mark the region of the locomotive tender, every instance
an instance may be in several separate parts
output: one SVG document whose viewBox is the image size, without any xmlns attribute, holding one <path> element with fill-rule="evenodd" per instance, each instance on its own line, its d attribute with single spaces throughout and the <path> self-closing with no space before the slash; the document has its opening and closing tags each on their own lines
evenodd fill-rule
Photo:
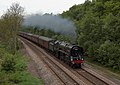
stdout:
<svg viewBox="0 0 120 85">
<path fill-rule="evenodd" d="M 84 53 L 83 48 L 76 45 L 73 45 L 69 43 L 66 43 L 62 41 L 54 40 L 54 39 L 42 36 L 34 35 L 29 33 L 21 32 L 20 32 L 19 36 L 20 34 L 20 36 L 25 38 L 33 42 L 46 49 L 50 51 L 55 54 L 55 56 L 61 60 L 62 60 L 69 65 L 74 68 L 75 66 L 76 68 L 76 66 L 81 68 L 82 63 L 84 63 Z"/>
</svg>

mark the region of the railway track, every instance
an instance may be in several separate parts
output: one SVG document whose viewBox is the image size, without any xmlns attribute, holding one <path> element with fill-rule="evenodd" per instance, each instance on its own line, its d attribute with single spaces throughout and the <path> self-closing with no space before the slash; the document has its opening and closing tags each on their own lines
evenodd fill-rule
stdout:
<svg viewBox="0 0 120 85">
<path fill-rule="evenodd" d="M 63 85 L 116 85 L 113 83 L 108 83 L 99 78 L 98 78 L 84 69 L 73 69 L 63 63 L 60 64 L 58 61 L 58 59 L 55 59 L 55 57 L 49 53 L 48 54 L 42 49 L 30 42 L 29 41 L 22 38 L 22 39 L 30 48 L 34 49 L 34 52 L 38 55 L 43 55 L 39 58 L 41 59 L 46 63 L 44 64 L 48 64 L 47 65 L 55 74 L 60 80 L 61 81 L 63 82 Z"/>
<path fill-rule="evenodd" d="M 36 49 L 31 45 L 31 48 L 34 49 L 34 52 L 36 52 L 37 53 L 37 55 L 42 55 L 42 56 L 40 57 L 41 60 L 45 62 L 45 64 L 47 64 L 48 67 L 55 73 L 57 77 L 64 83 L 64 85 L 78 85 L 72 78 L 69 77 L 69 75 L 66 74 L 64 71 L 62 71 L 62 69 L 58 66 L 51 60 L 45 56 L 45 57 L 43 53 L 41 54 L 39 51 L 39 50 Z M 43 54 L 43 55 L 42 54 Z"/>
<path fill-rule="evenodd" d="M 61 62 L 62 66 L 63 65 L 67 68 L 80 79 L 88 85 L 109 85 L 109 83 L 107 83 L 104 81 L 98 78 L 84 69 L 83 68 L 79 69 L 74 69 L 70 67 L 61 61 L 53 56 L 53 55 L 49 53 L 49 56 L 50 54 L 53 58 L 54 57 L 54 59 L 55 59 L 60 62 Z M 113 85 L 112 83 L 111 85 Z"/>
<path fill-rule="evenodd" d="M 76 70 L 76 72 L 90 82 L 94 85 L 110 85 L 104 81 L 103 81 L 97 77 L 88 72 L 84 69 L 80 68 L 82 69 Z"/>
<path fill-rule="evenodd" d="M 47 65 L 55 74 L 63 83 L 63 85 L 87 85 L 85 83 L 75 76 L 74 77 L 74 73 L 73 75 L 69 70 L 66 70 L 66 69 L 61 66 L 63 65 L 59 66 L 61 65 L 57 62 L 53 60 L 55 59 L 50 58 L 50 55 L 48 58 L 48 55 L 44 54 L 46 53 L 43 53 L 42 49 L 41 49 L 37 46 L 30 42 L 22 38 L 22 42 L 23 40 L 25 44 L 26 43 L 31 49 L 33 49 L 34 52 L 38 55 L 43 55 L 39 58 L 46 63 L 44 64 L 48 64 Z"/>
<path fill-rule="evenodd" d="M 50 53 L 49 53 L 46 51 L 50 56 L 51 54 L 51 58 L 52 57 L 57 61 L 59 62 L 69 70 L 74 74 L 81 80 L 87 84 L 88 85 L 96 85 L 94 83 L 87 79 L 78 72 L 77 73 L 78 68 L 77 70 L 72 68 L 69 66 L 65 64 L 65 63 L 58 59 Z"/>
<path fill-rule="evenodd" d="M 64 62 L 58 59 L 53 55 L 50 53 L 49 54 L 47 51 L 45 51 L 55 59 L 61 63 L 61 64 L 67 68 L 80 79 L 88 85 L 117 85 L 117 84 L 113 82 L 98 74 L 90 70 L 91 69 L 88 70 L 84 68 L 78 69 L 74 69 L 65 64 Z"/>
</svg>

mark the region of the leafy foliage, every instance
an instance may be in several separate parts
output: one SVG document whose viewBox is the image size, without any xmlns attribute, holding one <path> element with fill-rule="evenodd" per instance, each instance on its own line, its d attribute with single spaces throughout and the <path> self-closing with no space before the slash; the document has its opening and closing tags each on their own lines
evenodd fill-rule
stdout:
<svg viewBox="0 0 120 85">
<path fill-rule="evenodd" d="M 1 16 L 0 21 L 0 38 L 1 42 L 3 42 L 7 45 L 8 45 L 7 49 L 10 49 L 8 50 L 12 49 L 11 52 L 15 54 L 15 53 L 17 49 L 17 35 L 21 26 L 23 20 L 23 16 L 24 8 L 19 5 L 18 3 L 11 4 L 13 5 L 8 9 L 7 9 L 6 13 Z"/>
<path fill-rule="evenodd" d="M 0 85 L 17 85 L 15 84 L 20 85 L 43 85 L 43 81 L 36 78 L 35 78 L 29 74 L 26 70 L 27 64 L 26 65 L 27 60 L 23 55 L 18 52 L 14 55 L 9 53 L 3 48 L 1 47 L 5 47 L 4 46 L 0 44 L 0 57 L 1 55 L 0 60 Z"/>
<path fill-rule="evenodd" d="M 2 63 L 1 66 L 1 70 L 5 70 L 3 71 L 7 72 L 15 71 L 15 61 L 13 55 L 7 54 L 6 54 L 2 57 L 4 58 Z"/>
<path fill-rule="evenodd" d="M 77 36 L 77 40 L 76 40 L 79 45 L 84 47 L 86 53 L 93 61 L 98 62 L 103 65 L 107 67 L 109 67 L 113 69 L 114 70 L 120 70 L 120 33 L 120 4 L 119 0 L 92 0 L 92 2 L 88 0 L 86 0 L 85 3 L 77 5 L 72 6 L 69 10 L 69 11 L 64 12 L 60 15 L 62 16 L 69 19 L 73 20 L 76 25 L 77 29 L 76 30 Z"/>
</svg>

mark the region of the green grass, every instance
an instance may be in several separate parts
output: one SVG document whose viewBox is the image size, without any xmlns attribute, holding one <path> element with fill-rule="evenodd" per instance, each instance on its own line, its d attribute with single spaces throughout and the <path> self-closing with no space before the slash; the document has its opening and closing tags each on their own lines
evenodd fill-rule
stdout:
<svg viewBox="0 0 120 85">
<path fill-rule="evenodd" d="M 29 60 L 27 59 L 25 59 L 27 58 L 18 52 L 14 55 L 10 53 L 7 51 L 6 52 L 5 46 L 0 44 L 0 85 L 44 85 L 44 84 L 43 80 L 32 76 L 31 74 L 27 72 L 26 67 L 27 67 L 27 63 L 25 63 Z"/>
<path fill-rule="evenodd" d="M 43 85 L 43 81 L 40 79 L 34 77 L 29 73 L 24 71 L 22 72 L 18 71 L 20 72 L 11 73 L 7 73 L 2 71 L 0 73 L 0 85 L 17 85 L 15 84 L 20 85 Z"/>
</svg>

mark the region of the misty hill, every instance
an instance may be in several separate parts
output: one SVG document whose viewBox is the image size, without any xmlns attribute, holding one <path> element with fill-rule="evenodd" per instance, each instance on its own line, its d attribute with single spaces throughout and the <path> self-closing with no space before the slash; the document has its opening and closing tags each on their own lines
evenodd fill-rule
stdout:
<svg viewBox="0 0 120 85">
<path fill-rule="evenodd" d="M 56 32 L 58 32 L 62 34 L 68 35 L 75 36 L 75 29 L 76 29 L 73 23 L 74 22 L 69 21 L 68 19 L 64 19 L 61 17 L 57 15 L 47 14 L 42 15 L 36 14 L 32 15 L 30 15 L 25 18 L 24 25 L 27 26 L 39 26 L 41 28 L 45 28 L 50 29 Z"/>
</svg>

